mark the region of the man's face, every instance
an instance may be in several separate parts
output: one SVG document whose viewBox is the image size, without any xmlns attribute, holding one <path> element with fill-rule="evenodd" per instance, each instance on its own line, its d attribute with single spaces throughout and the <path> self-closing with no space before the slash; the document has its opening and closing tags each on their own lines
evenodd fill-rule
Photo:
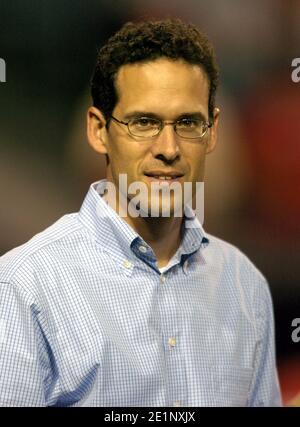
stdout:
<svg viewBox="0 0 300 427">
<path fill-rule="evenodd" d="M 119 96 L 119 100 L 113 111 L 112 116 L 127 123 L 132 114 L 146 116 L 152 115 L 163 120 L 172 121 L 195 114 L 204 120 L 208 122 L 208 109 L 209 83 L 205 72 L 198 66 L 189 64 L 183 61 L 174 61 L 164 58 L 146 63 L 129 64 L 121 67 L 116 77 L 116 86 Z M 217 122 L 206 134 L 202 139 L 190 140 L 184 139 L 176 134 L 172 125 L 166 125 L 158 136 L 153 138 L 143 139 L 132 137 L 128 132 L 127 127 L 112 120 L 106 135 L 106 146 L 109 162 L 107 173 L 107 179 L 115 184 L 118 189 L 119 174 L 126 174 L 128 185 L 136 181 L 145 183 L 148 189 L 147 205 L 149 213 L 151 206 L 151 183 L 157 180 L 154 176 L 161 176 L 176 175 L 175 179 L 166 181 L 163 185 L 169 184 L 174 181 L 179 182 L 183 190 L 183 183 L 187 182 L 194 183 L 203 181 L 205 157 L 206 153 L 212 150 L 215 143 Z M 171 215 L 176 207 L 171 197 Z M 134 196 L 127 195 L 129 199 Z"/>
</svg>

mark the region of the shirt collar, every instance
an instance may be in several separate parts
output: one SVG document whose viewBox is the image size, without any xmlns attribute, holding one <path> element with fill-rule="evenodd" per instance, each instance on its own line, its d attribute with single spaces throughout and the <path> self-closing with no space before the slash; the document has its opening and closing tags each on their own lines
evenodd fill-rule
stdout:
<svg viewBox="0 0 300 427">
<path fill-rule="evenodd" d="M 135 248 L 139 245 L 149 246 L 133 228 L 126 223 L 105 201 L 99 193 L 103 192 L 107 181 L 104 179 L 91 184 L 90 188 L 84 200 L 79 212 L 79 218 L 83 225 L 90 230 L 98 243 L 108 251 L 117 256 L 125 257 L 132 260 L 134 255 L 137 255 Z M 176 254 L 178 258 L 186 257 L 198 250 L 202 244 L 205 246 L 210 242 L 204 231 L 197 217 L 193 213 L 192 209 L 187 207 L 186 213 L 188 213 L 184 220 L 182 231 L 182 239 L 181 244 Z M 147 262 L 147 257 L 151 256 L 151 252 L 147 254 L 140 253 L 138 257 L 146 257 L 145 261 Z M 153 264 L 153 256 L 151 262 Z"/>
</svg>

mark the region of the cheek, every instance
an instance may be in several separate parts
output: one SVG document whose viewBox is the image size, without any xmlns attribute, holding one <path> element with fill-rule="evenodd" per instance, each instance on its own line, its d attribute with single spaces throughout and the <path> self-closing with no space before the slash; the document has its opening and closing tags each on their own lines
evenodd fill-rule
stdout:
<svg viewBox="0 0 300 427">
<path fill-rule="evenodd" d="M 125 140 L 118 139 L 118 141 L 113 141 L 110 145 L 109 153 L 108 153 L 111 160 L 111 165 L 112 169 L 114 169 L 116 173 L 126 173 L 130 176 L 135 175 L 138 170 L 140 164 L 147 155 L 145 149 L 139 146 L 133 141 L 132 143 Z"/>
<path fill-rule="evenodd" d="M 190 178 L 193 181 L 202 181 L 203 179 L 204 172 L 205 156 L 205 150 L 200 147 L 195 147 L 195 149 L 191 149 L 186 153 L 186 157 L 185 158 L 189 168 L 189 172 Z"/>
<path fill-rule="evenodd" d="M 111 160 L 111 163 L 116 165 L 125 163 L 130 159 L 131 151 L 131 147 L 128 143 L 128 141 L 127 141 L 122 138 L 112 135 L 108 142 L 108 154 Z"/>
</svg>

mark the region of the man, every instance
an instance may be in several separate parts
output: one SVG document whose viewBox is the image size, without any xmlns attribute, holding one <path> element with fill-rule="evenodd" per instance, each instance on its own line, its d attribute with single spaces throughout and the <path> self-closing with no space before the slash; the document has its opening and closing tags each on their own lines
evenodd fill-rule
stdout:
<svg viewBox="0 0 300 427">
<path fill-rule="evenodd" d="M 203 182 L 205 158 L 216 146 L 219 111 L 214 105 L 218 74 L 214 53 L 209 41 L 194 27 L 176 19 L 156 22 L 128 23 L 100 50 L 92 82 L 93 105 L 87 113 L 87 135 L 92 147 L 107 158 L 106 180 L 92 184 L 79 213 L 67 215 L 22 246 L 9 252 L 0 260 L 1 304 L 0 403 L 4 406 L 278 406 L 281 402 L 275 360 L 272 304 L 268 286 L 263 276 L 238 249 L 206 233 L 191 208 L 198 205 L 197 183 Z M 162 190 L 174 186 L 184 191 L 169 193 L 169 197 Z"/>
</svg>

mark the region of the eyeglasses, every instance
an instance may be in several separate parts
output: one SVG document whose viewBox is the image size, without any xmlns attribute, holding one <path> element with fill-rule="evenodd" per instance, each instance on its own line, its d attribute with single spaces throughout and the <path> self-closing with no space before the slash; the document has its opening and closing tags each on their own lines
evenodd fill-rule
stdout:
<svg viewBox="0 0 300 427">
<path fill-rule="evenodd" d="M 174 130 L 178 136 L 187 139 L 200 139 L 204 137 L 210 127 L 212 127 L 212 122 L 206 122 L 200 119 L 192 118 L 182 118 L 178 120 L 174 121 L 165 121 L 154 118 L 144 117 L 135 117 L 131 119 L 127 122 L 122 121 L 118 119 L 113 116 L 111 116 L 112 119 L 119 123 L 127 126 L 129 134 L 135 137 L 148 138 L 152 138 L 156 136 L 161 132 L 165 125 L 173 125 Z"/>
</svg>

